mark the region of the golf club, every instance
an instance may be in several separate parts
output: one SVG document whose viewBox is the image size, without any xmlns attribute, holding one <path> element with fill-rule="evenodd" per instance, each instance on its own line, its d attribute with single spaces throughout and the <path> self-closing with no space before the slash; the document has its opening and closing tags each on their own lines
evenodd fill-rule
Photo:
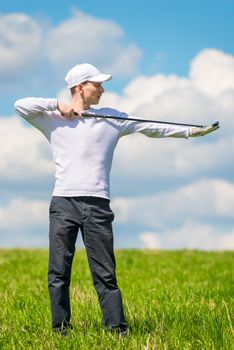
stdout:
<svg viewBox="0 0 234 350">
<path fill-rule="evenodd" d="M 107 119 L 124 120 L 131 121 L 144 122 L 157 123 L 175 125 L 181 126 L 198 127 L 202 128 L 205 126 L 201 125 L 192 124 L 173 122 L 169 122 L 156 120 L 140 119 L 132 117 L 126 118 L 119 117 L 110 115 L 97 114 L 84 112 L 82 114 L 83 117 L 106 118 Z M 217 122 L 213 123 L 212 126 L 218 126 L 219 124 L 218 120 Z"/>
</svg>

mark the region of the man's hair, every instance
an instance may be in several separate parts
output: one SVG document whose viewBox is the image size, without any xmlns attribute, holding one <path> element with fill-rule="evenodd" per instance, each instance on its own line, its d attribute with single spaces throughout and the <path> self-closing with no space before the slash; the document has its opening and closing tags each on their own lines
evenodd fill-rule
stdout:
<svg viewBox="0 0 234 350">
<path fill-rule="evenodd" d="M 73 96 L 75 94 L 76 90 L 76 86 L 75 86 L 71 88 L 70 89 L 71 95 Z"/>
<path fill-rule="evenodd" d="M 70 87 L 70 91 L 72 96 L 75 95 L 76 91 L 76 89 L 77 85 L 75 86 L 71 88 Z M 81 85 L 84 85 L 88 83 L 88 81 L 84 81 L 86 82 L 81 83 Z"/>
</svg>

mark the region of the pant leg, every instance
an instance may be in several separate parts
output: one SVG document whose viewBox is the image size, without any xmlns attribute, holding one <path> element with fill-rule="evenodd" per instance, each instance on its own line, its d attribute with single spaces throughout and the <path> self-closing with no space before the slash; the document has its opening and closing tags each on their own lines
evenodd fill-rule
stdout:
<svg viewBox="0 0 234 350">
<path fill-rule="evenodd" d="M 74 211 L 69 198 L 59 197 L 53 197 L 50 206 L 50 221 L 49 244 L 49 256 L 48 279 L 48 283 L 50 299 L 52 319 L 52 327 L 54 328 L 61 327 L 61 325 L 65 325 L 70 322 L 71 315 L 69 291 L 72 263 L 75 251 L 75 245 L 77 237 L 78 229 L 79 228 L 72 215 Z"/>
<path fill-rule="evenodd" d="M 127 328 L 122 302 L 121 292 L 120 291 L 117 284 L 116 273 L 116 265 L 113 246 L 113 239 L 112 222 L 114 218 L 114 215 L 110 208 L 108 200 L 98 198 L 90 203 L 88 200 L 86 210 L 88 211 L 87 218 L 83 223 L 83 225 L 81 229 L 84 243 L 85 244 L 88 260 L 94 285 L 98 295 L 103 317 L 103 323 L 105 327 L 112 329 L 119 327 L 119 328 L 123 329 Z"/>
</svg>

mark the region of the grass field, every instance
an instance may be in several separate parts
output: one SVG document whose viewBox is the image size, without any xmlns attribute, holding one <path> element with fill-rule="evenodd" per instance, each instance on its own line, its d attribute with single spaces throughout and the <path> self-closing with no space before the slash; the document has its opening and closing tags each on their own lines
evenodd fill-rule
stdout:
<svg viewBox="0 0 234 350">
<path fill-rule="evenodd" d="M 88 350 L 103 349 L 132 349 L 136 350 L 163 349 L 205 349 L 234 349 L 234 252 L 166 251 L 144 251 L 130 250 L 116 251 L 118 282 L 122 292 L 126 315 L 131 331 L 130 335 L 123 339 L 118 339 L 117 335 L 110 334 L 103 330 L 101 324 L 101 315 L 95 291 L 92 284 L 84 250 L 77 250 L 73 266 L 71 293 L 73 315 L 72 316 L 73 329 L 66 338 L 52 333 L 51 328 L 49 304 L 47 285 L 47 250 L 15 250 L 0 250 L 0 349 L 18 350 L 39 349 L 83 349 Z"/>
</svg>

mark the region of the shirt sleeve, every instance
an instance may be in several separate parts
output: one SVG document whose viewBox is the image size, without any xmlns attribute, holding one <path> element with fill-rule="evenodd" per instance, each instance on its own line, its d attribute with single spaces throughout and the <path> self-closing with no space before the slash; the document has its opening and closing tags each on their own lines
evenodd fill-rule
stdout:
<svg viewBox="0 0 234 350">
<path fill-rule="evenodd" d="M 15 109 L 17 113 L 21 116 L 26 119 L 31 119 L 35 118 L 43 113 L 43 112 L 48 111 L 53 111 L 57 109 L 57 99 L 55 98 L 42 98 L 28 97 L 26 98 L 20 99 L 15 102 Z"/>
<path fill-rule="evenodd" d="M 120 136 L 123 136 L 138 132 L 139 132 L 149 137 L 156 138 L 170 137 L 181 138 L 187 138 L 189 137 L 190 127 L 182 126 L 177 125 L 151 122 L 147 122 L 126 120 L 124 118 L 123 122 L 120 118 L 119 124 L 120 122 Z M 130 117 L 134 118 L 138 118 L 137 117 L 129 115 L 125 115 L 122 117 L 126 118 Z"/>
<path fill-rule="evenodd" d="M 20 99 L 15 102 L 15 109 L 18 114 L 34 127 L 41 131 L 48 140 L 50 139 L 51 131 L 51 114 L 56 113 L 57 105 L 57 99 L 53 98 L 40 98 L 29 97 Z"/>
</svg>

